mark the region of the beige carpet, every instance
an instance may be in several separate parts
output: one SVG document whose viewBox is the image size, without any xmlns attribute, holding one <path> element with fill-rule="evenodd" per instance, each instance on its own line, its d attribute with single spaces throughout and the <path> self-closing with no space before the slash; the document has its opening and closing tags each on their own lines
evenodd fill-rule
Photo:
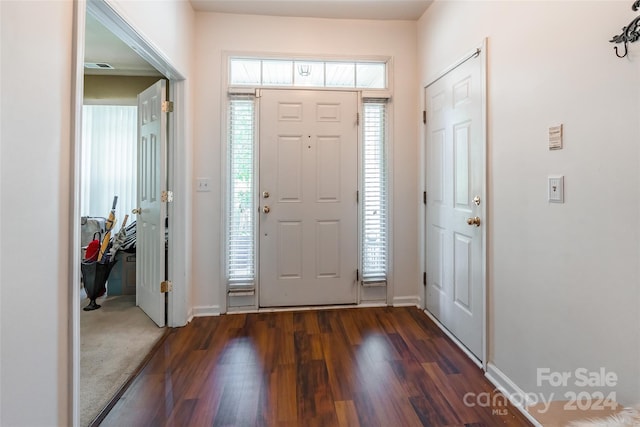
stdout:
<svg viewBox="0 0 640 427">
<path fill-rule="evenodd" d="M 97 301 L 103 308 L 86 312 L 81 310 L 80 322 L 81 326 L 80 420 L 81 426 L 88 426 L 135 370 L 166 330 L 158 327 L 135 304 L 135 295 L 100 297 Z M 81 302 L 81 307 L 85 307 L 90 300 L 86 299 Z"/>
</svg>

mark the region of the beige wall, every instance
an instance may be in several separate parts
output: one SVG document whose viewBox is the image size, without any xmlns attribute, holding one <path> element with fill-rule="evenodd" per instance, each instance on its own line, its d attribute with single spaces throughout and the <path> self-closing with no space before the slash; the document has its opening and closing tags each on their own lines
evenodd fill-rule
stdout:
<svg viewBox="0 0 640 427">
<path fill-rule="evenodd" d="M 244 52 L 258 54 L 341 56 L 383 55 L 393 57 L 394 79 L 393 114 L 393 187 L 394 197 L 392 250 L 396 255 L 392 266 L 395 289 L 394 302 L 399 303 L 416 303 L 418 299 L 418 284 L 419 279 L 417 254 L 418 240 L 416 232 L 417 193 L 416 122 L 418 118 L 416 104 L 419 94 L 416 90 L 416 22 L 402 21 L 360 21 L 271 17 L 205 13 L 198 13 L 196 23 L 196 83 L 198 88 L 194 113 L 194 136 L 195 140 L 194 177 L 212 177 L 212 191 L 194 194 L 193 213 L 194 241 L 193 250 L 194 296 L 194 313 L 199 314 L 213 314 L 223 309 L 225 286 L 222 280 L 221 259 L 223 192 L 221 181 L 222 115 L 226 94 L 223 84 L 223 52 Z"/>
<path fill-rule="evenodd" d="M 537 368 L 574 372 L 578 367 L 596 371 L 602 366 L 620 377 L 615 390 L 619 400 L 628 404 L 640 402 L 640 289 L 639 260 L 640 174 L 639 83 L 638 63 L 640 46 L 631 45 L 629 58 L 617 59 L 608 40 L 635 16 L 627 2 L 607 1 L 588 2 L 436 1 L 419 21 L 419 89 L 450 64 L 488 37 L 488 190 L 489 347 L 492 372 L 527 392 L 555 393 L 554 399 L 565 400 L 564 392 L 574 390 L 575 375 L 565 388 L 537 386 Z M 547 176 L 556 174 L 565 175 L 565 204 L 551 204 L 546 201 Z M 547 138 L 548 127 L 564 123 L 564 150 L 549 152 Z"/>
<path fill-rule="evenodd" d="M 162 77 L 117 76 L 97 75 L 84 75 L 84 104 L 106 104 L 129 105 L 136 105 L 137 101 L 137 95 L 153 84 Z"/>
<path fill-rule="evenodd" d="M 0 92 L 0 426 L 70 426 L 72 422 L 71 397 L 72 393 L 71 374 L 72 363 L 70 314 L 80 306 L 70 307 L 71 279 L 69 260 L 73 247 L 70 242 L 72 193 L 71 99 L 74 4 L 71 0 L 22 1 L 0 0 Z M 124 5 L 124 17 L 189 79 L 194 14 L 188 2 L 178 0 L 157 2 L 116 2 Z M 148 12 L 143 14 L 136 8 L 142 5 Z M 187 92 L 186 105 L 191 102 Z"/>
<path fill-rule="evenodd" d="M 70 319 L 69 303 L 70 277 L 68 264 L 70 221 L 70 144 L 72 18 L 73 4 L 69 2 L 51 1 L 34 2 L 1 1 L 1 75 L 0 219 L 0 426 L 46 426 L 69 425 Z M 28 256 L 34 240 L 46 242 L 43 256 Z"/>
</svg>

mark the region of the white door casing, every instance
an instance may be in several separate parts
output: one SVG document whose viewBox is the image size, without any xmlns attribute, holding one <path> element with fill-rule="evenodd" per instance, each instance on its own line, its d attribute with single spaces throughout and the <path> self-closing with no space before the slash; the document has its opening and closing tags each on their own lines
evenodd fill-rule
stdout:
<svg viewBox="0 0 640 427">
<path fill-rule="evenodd" d="M 260 100 L 260 125 L 259 236 L 260 254 L 259 259 L 260 307 L 341 304 L 353 304 L 357 302 L 356 270 L 358 263 L 357 197 L 358 173 L 358 139 L 357 128 L 358 97 L 356 92 L 342 92 L 299 90 L 262 90 Z"/>
<path fill-rule="evenodd" d="M 485 305 L 484 294 L 485 253 L 483 244 L 484 210 L 485 143 L 483 106 L 482 60 L 475 55 L 442 76 L 424 89 L 427 115 L 425 150 L 427 204 L 426 211 L 426 269 L 427 273 L 426 306 L 428 311 L 480 360 L 484 357 L 483 350 Z"/>
<path fill-rule="evenodd" d="M 161 201 L 161 192 L 166 189 L 166 156 L 167 124 L 166 113 L 162 113 L 162 104 L 166 98 L 166 80 L 160 80 L 138 95 L 138 162 L 137 173 L 138 187 L 137 196 L 139 212 L 136 219 L 136 304 L 159 326 L 165 326 L 165 294 L 161 293 L 160 286 L 165 277 L 165 230 L 166 204 Z"/>
</svg>

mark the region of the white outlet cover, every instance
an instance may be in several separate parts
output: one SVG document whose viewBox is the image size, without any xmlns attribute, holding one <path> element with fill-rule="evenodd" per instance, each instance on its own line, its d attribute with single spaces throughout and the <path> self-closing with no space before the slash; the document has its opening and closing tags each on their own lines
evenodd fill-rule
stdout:
<svg viewBox="0 0 640 427">
<path fill-rule="evenodd" d="M 548 176 L 548 201 L 554 203 L 564 203 L 564 176 Z"/>
<path fill-rule="evenodd" d="M 196 181 L 196 191 L 199 192 L 207 192 L 211 191 L 211 179 L 209 178 L 197 178 Z"/>
</svg>

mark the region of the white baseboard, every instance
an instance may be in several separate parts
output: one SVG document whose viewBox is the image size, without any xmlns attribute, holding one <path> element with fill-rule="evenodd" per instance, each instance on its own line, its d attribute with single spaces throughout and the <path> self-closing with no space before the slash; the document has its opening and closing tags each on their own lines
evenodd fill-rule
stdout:
<svg viewBox="0 0 640 427">
<path fill-rule="evenodd" d="M 221 315 L 221 311 L 220 306 L 216 305 L 212 306 L 199 306 L 193 307 L 191 317 L 200 317 L 213 316 L 217 316 Z"/>
<path fill-rule="evenodd" d="M 415 306 L 419 307 L 420 299 L 418 296 L 411 296 L 407 297 L 394 297 L 392 302 L 392 306 L 394 307 L 411 306 Z"/>
<path fill-rule="evenodd" d="M 512 405 L 516 408 L 536 427 L 543 427 L 522 405 L 523 396 L 527 396 L 527 394 L 520 388 L 507 376 L 492 363 L 487 363 L 487 370 L 485 374 L 486 378 L 502 393 L 508 398 Z M 518 396 L 518 400 L 514 398 Z"/>
</svg>

